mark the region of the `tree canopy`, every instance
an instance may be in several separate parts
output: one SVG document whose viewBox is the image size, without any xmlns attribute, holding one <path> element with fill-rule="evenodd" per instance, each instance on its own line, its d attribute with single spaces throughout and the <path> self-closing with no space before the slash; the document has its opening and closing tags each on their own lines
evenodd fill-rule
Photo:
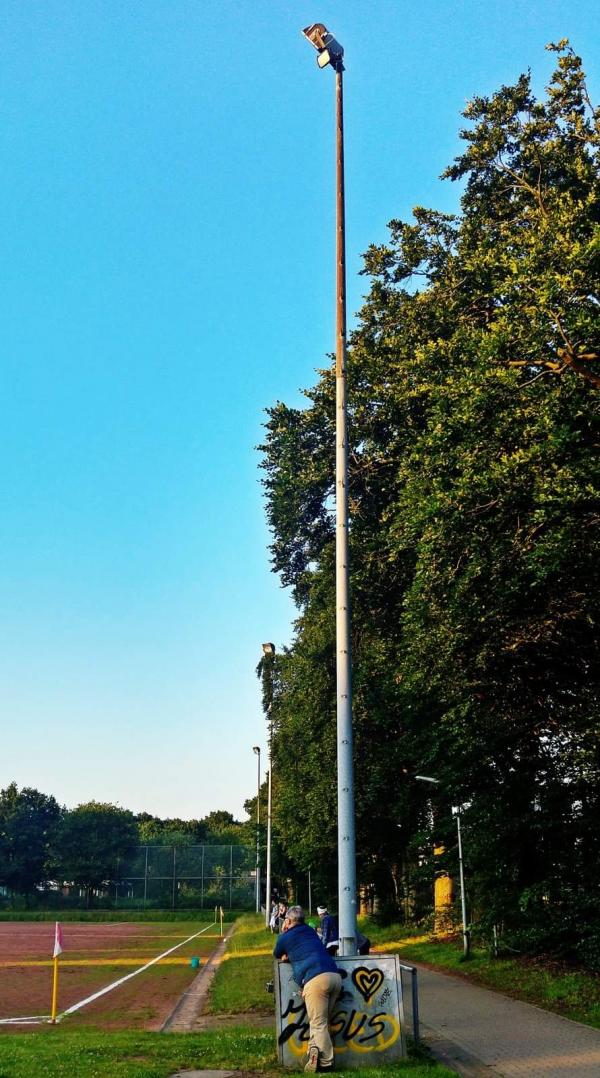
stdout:
<svg viewBox="0 0 600 1078">
<path fill-rule="evenodd" d="M 384 902 L 414 904 L 415 878 L 431 870 L 430 791 L 410 777 L 423 770 L 441 780 L 433 802 L 436 835 L 452 847 L 451 803 L 472 802 L 466 822 L 472 897 L 482 921 L 502 921 L 519 931 L 574 940 L 577 930 L 590 937 L 589 910 L 598 882 L 598 600 L 599 596 L 598 399 L 600 360 L 598 279 L 600 264 L 599 112 L 591 106 L 580 58 L 565 40 L 550 47 L 558 61 L 544 100 L 534 98 L 529 74 L 466 107 L 465 148 L 444 175 L 463 184 L 460 213 L 451 216 L 417 206 L 411 222 L 391 221 L 388 244 L 369 247 L 363 265 L 371 286 L 350 344 L 348 362 L 355 753 L 359 879 Z M 334 371 L 327 367 L 307 395 L 304 409 L 278 404 L 268 410 L 263 460 L 274 569 L 293 590 L 299 612 L 293 645 L 277 658 L 278 680 L 274 706 L 279 825 L 291 853 L 304 865 L 320 866 L 322 890 L 332 893 L 335 873 L 335 733 L 333 517 L 334 437 Z"/>
<path fill-rule="evenodd" d="M 60 808 L 54 797 L 45 795 L 32 788 L 25 787 L 20 790 L 14 782 L 0 792 L 0 884 L 12 890 L 22 893 L 30 892 L 47 878 L 53 841 L 60 815 Z"/>
<path fill-rule="evenodd" d="M 119 858 L 138 841 L 138 833 L 133 814 L 112 804 L 90 801 L 65 814 L 61 822 L 57 837 L 60 850 L 59 866 L 61 878 L 73 881 L 86 889 L 89 896 L 94 888 L 100 888 L 104 882 L 112 877 Z"/>
</svg>

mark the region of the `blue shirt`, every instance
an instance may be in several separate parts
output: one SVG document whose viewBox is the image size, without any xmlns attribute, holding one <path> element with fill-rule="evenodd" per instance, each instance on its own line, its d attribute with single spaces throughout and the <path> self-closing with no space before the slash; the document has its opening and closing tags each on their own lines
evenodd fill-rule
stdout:
<svg viewBox="0 0 600 1078">
<path fill-rule="evenodd" d="M 334 943 L 337 945 L 339 936 L 338 919 L 335 915 L 325 914 L 321 921 L 321 937 L 322 941 L 325 946 Z"/>
<path fill-rule="evenodd" d="M 298 985 L 302 986 L 315 977 L 323 973 L 337 973 L 338 970 L 334 960 L 328 953 L 315 932 L 308 924 L 298 924 L 278 936 L 273 953 L 276 958 L 281 959 L 282 955 L 287 955 L 292 965 L 294 979 Z"/>
</svg>

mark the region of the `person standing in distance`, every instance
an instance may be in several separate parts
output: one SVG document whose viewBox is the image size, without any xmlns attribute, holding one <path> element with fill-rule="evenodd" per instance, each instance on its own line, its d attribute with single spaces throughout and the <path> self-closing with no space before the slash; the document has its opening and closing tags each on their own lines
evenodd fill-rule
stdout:
<svg viewBox="0 0 600 1078">
<path fill-rule="evenodd" d="M 325 947 L 334 956 L 337 952 L 339 940 L 338 920 L 336 916 L 328 913 L 327 906 L 317 905 L 317 914 L 319 915 L 321 932 L 321 939 Z"/>
<path fill-rule="evenodd" d="M 320 919 L 320 936 L 323 943 L 329 953 L 333 956 L 337 954 L 339 943 L 339 933 L 338 920 L 337 916 L 329 913 L 327 907 L 320 905 L 316 908 Z M 371 941 L 357 930 L 356 937 L 356 946 L 358 955 L 368 955 L 370 951 Z"/>
<path fill-rule="evenodd" d="M 303 908 L 293 905 L 288 909 L 282 932 L 277 941 L 273 953 L 277 959 L 291 961 L 294 981 L 301 987 L 309 1024 L 309 1039 L 308 1058 L 304 1070 L 311 1072 L 333 1071 L 334 1059 L 333 1045 L 329 1031 L 329 1023 L 341 992 L 342 980 L 335 963 L 319 939 L 314 929 L 305 923 Z"/>
</svg>

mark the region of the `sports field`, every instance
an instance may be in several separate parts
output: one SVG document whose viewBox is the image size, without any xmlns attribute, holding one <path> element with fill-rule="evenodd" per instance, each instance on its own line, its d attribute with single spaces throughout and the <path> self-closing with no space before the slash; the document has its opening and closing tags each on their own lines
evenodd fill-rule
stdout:
<svg viewBox="0 0 600 1078">
<path fill-rule="evenodd" d="M 219 926 L 211 921 L 200 922 L 68 922 L 63 925 L 63 953 L 59 959 L 58 1015 L 61 1027 L 108 1029 L 158 1030 L 198 971 L 189 964 L 194 955 L 203 963 L 220 940 Z M 0 922 L 0 1033 L 52 1029 L 45 1019 L 50 1015 L 53 967 L 54 924 L 50 922 L 20 922 Z M 15 1019 L 42 1020 L 21 1022 L 7 1021 Z"/>
</svg>

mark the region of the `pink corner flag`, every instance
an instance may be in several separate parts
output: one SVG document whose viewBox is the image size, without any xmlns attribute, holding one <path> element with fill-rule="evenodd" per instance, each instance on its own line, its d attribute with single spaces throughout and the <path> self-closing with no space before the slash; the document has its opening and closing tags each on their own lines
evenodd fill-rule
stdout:
<svg viewBox="0 0 600 1078">
<path fill-rule="evenodd" d="M 58 957 L 63 951 L 63 938 L 62 929 L 59 923 L 56 921 L 55 928 L 55 935 L 53 957 L 54 958 Z"/>
</svg>

